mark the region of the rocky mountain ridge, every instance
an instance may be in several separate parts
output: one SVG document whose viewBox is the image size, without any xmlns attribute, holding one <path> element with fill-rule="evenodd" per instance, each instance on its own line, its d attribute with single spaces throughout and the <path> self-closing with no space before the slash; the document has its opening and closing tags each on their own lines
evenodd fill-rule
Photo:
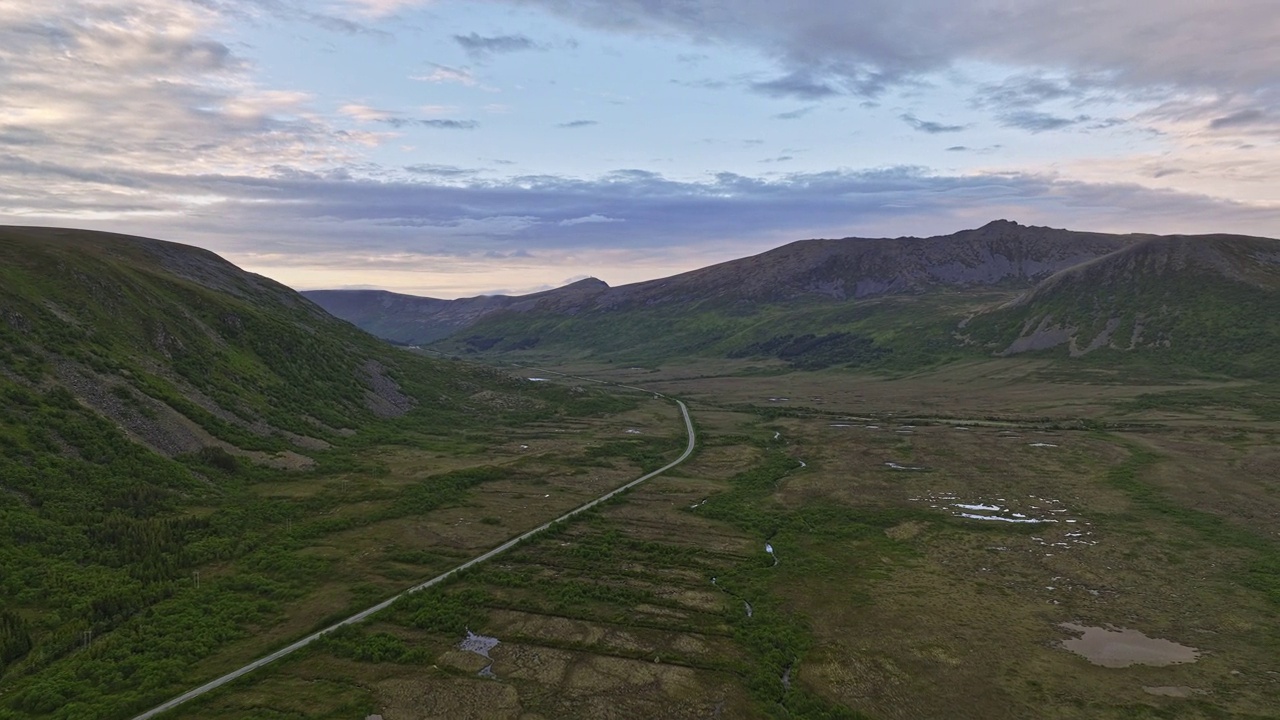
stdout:
<svg viewBox="0 0 1280 720">
<path fill-rule="evenodd" d="M 757 255 L 722 263 L 665 278 L 613 287 L 593 278 L 553 290 L 526 296 L 485 296 L 448 301 L 372 291 L 308 291 L 305 295 L 332 313 L 386 339 L 403 344 L 421 344 L 445 338 L 503 312 L 572 315 L 688 303 L 748 306 L 799 301 L 832 302 L 853 301 L 889 295 L 916 294 L 940 288 L 1028 287 L 1051 274 L 1113 252 L 1148 236 L 1121 236 L 1024 226 L 1000 219 L 982 227 L 945 236 L 866 239 L 855 238 L 801 240 Z"/>
</svg>

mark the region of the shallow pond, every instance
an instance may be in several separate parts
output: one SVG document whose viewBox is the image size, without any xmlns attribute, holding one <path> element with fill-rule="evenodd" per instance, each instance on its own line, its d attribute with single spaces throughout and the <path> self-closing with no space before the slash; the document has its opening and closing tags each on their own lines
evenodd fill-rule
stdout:
<svg viewBox="0 0 1280 720">
<path fill-rule="evenodd" d="M 1061 623 L 1061 627 L 1079 634 L 1076 638 L 1062 641 L 1061 646 L 1084 657 L 1095 664 L 1107 667 L 1127 667 L 1135 664 L 1159 666 L 1195 662 L 1200 654 L 1197 649 L 1162 639 L 1148 637 L 1140 631 L 1122 628 L 1114 629 L 1085 626 L 1072 623 Z"/>
<path fill-rule="evenodd" d="M 466 638 L 459 643 L 459 649 L 479 655 L 490 660 L 490 663 L 480 670 L 478 674 L 483 677 L 496 677 L 492 671 L 493 663 L 489 653 L 501 642 L 496 638 L 476 634 L 468 629 Z"/>
</svg>

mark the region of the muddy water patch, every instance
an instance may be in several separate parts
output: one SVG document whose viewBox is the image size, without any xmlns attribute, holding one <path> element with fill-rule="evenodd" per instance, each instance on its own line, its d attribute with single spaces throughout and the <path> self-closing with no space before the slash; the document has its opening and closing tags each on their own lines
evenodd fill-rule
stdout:
<svg viewBox="0 0 1280 720">
<path fill-rule="evenodd" d="M 1059 626 L 1080 636 L 1060 642 L 1060 646 L 1084 657 L 1094 664 L 1106 667 L 1121 668 L 1136 664 L 1158 666 L 1195 662 L 1200 654 L 1200 650 L 1162 639 L 1149 637 L 1140 631 L 1123 628 L 1112 629 L 1080 625 L 1073 623 L 1063 623 Z"/>
<path fill-rule="evenodd" d="M 497 678 L 492 671 L 493 661 L 489 653 L 501 642 L 496 638 L 477 634 L 467 629 L 467 636 L 459 643 L 458 649 L 479 655 L 490 661 L 488 665 L 481 669 L 477 674 L 482 677 Z"/>
</svg>

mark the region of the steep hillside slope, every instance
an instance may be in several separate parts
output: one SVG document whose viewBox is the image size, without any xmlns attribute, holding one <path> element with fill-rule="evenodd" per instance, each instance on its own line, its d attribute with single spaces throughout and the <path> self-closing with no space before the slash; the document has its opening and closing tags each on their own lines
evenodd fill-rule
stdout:
<svg viewBox="0 0 1280 720">
<path fill-rule="evenodd" d="M 1206 370 L 1250 374 L 1277 372 L 1275 354 L 1280 345 L 1280 240 L 1235 236 L 1155 237 L 1055 274 L 1011 302 L 971 320 L 963 332 L 1002 355 L 1037 351 L 1053 351 L 1075 357 L 1129 353 L 1188 364 Z"/>
<path fill-rule="evenodd" d="M 81 231 L 0 227 L 0 718 L 113 718 L 130 716 L 189 684 L 191 670 L 230 643 L 284 622 L 293 606 L 330 576 L 324 548 L 351 542 L 340 532 L 461 501 L 469 487 L 507 474 L 480 466 L 492 436 L 518 423 L 630 405 L 589 392 L 528 382 L 487 369 L 424 358 L 388 345 L 331 316 L 282 284 L 247 273 L 204 250 L 147 239 Z M 390 474 L 384 458 L 417 452 L 413 473 L 381 488 L 368 480 Z M 318 606 L 322 615 L 345 608 L 341 595 Z M 465 455 L 462 472 L 450 474 L 452 455 Z"/>
<path fill-rule="evenodd" d="M 401 415 L 415 404 L 394 378 L 401 360 L 394 351 L 334 319 L 287 287 L 242 271 L 213 254 L 200 249 L 140 238 L 48 229 L 3 228 L 0 235 L 0 370 L 10 381 L 35 390 L 58 385 L 150 447 L 169 456 L 220 443 L 247 449 L 271 450 L 322 445 L 344 429 L 372 418 Z"/>
</svg>

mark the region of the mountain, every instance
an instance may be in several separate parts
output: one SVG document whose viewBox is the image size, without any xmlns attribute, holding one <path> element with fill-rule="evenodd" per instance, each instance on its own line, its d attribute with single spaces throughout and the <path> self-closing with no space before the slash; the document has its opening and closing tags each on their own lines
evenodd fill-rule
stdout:
<svg viewBox="0 0 1280 720">
<path fill-rule="evenodd" d="M 916 294 L 942 287 L 1021 286 L 1087 260 L 1109 253 L 1132 241 L 1129 237 L 1022 226 L 1002 219 L 978 228 L 945 236 L 867 239 L 855 238 L 798 241 L 764 253 L 665 278 L 616 288 L 599 298 L 596 306 L 603 309 L 674 302 L 779 303 L 807 299 L 850 301 L 889 295 Z"/>
<path fill-rule="evenodd" d="M 247 273 L 206 250 L 146 238 L 62 229 L 0 227 L 0 696 L 0 718 L 127 718 L 207 676 L 206 662 L 230 645 L 273 630 L 337 570 L 320 556 L 381 522 L 463 501 L 471 486 L 509 474 L 485 465 L 485 453 L 511 426 L 565 415 L 590 414 L 630 404 L 595 393 L 511 377 L 488 368 L 430 359 L 378 341 L 273 280 Z M 326 613 L 344 610 L 342 595 L 320 603 Z M 400 588 L 409 579 L 398 575 L 386 585 Z M 415 458 L 409 472 L 392 463 Z"/>
<path fill-rule="evenodd" d="M 908 369 L 964 357 L 1039 351 L 1079 357 L 1116 344 L 1116 332 L 1142 327 L 1133 349 L 1158 350 L 1205 370 L 1222 365 L 1208 358 L 1214 346 L 1248 354 L 1275 346 L 1276 334 L 1265 314 L 1275 300 L 1273 240 L 1224 235 L 1200 236 L 1115 235 L 1026 226 L 1003 220 L 945 236 L 799 241 L 767 252 L 661 279 L 612 288 L 600 283 L 524 297 L 454 301 L 456 309 L 488 303 L 483 310 L 445 326 L 434 319 L 421 321 L 384 305 L 375 327 L 366 308 L 330 306 L 334 312 L 395 341 L 435 336 L 434 349 L 457 354 L 518 353 L 529 359 L 579 357 L 645 362 L 688 356 L 776 359 L 804 369 L 840 365 Z M 1240 373 L 1262 365 L 1250 360 L 1230 366 Z"/>
<path fill-rule="evenodd" d="M 149 448 L 170 456 L 214 445 L 232 450 L 281 452 L 322 448 L 353 426 L 377 418 L 403 415 L 419 402 L 401 387 L 406 358 L 332 317 L 285 286 L 241 270 L 206 250 L 143 238 L 68 230 L 6 227 L 0 231 L 0 374 L 11 386 L 30 392 L 60 388 L 78 403 L 92 409 Z"/>
<path fill-rule="evenodd" d="M 1047 350 L 1073 357 L 1134 353 L 1178 360 L 1200 368 L 1236 374 L 1254 374 L 1271 370 L 1280 337 L 1280 240 L 1226 235 L 1151 237 L 1109 254 L 1052 275 L 1018 297 L 968 322 L 963 332 L 1004 356 Z"/>
<path fill-rule="evenodd" d="M 956 321 L 939 322 L 959 312 L 977 311 L 956 294 L 970 293 L 979 298 L 1024 290 L 1053 273 L 1117 250 L 1138 238 L 1023 226 L 1003 220 L 947 236 L 799 241 L 756 255 L 661 279 L 611 288 L 598 281 L 522 298 L 453 300 L 452 308 L 483 307 L 485 311 L 445 325 L 438 314 L 414 316 L 375 296 L 340 305 L 320 298 L 333 313 L 392 341 L 406 343 L 433 336 L 435 349 L 456 354 L 522 352 L 529 356 L 586 356 L 643 362 L 685 355 L 779 358 L 800 367 L 883 362 L 891 355 L 919 362 L 956 349 L 950 335 Z M 439 308 L 438 301 L 423 301 L 422 307 Z M 939 292 L 951 299 L 938 308 Z"/>
<path fill-rule="evenodd" d="M 594 278 L 588 278 L 557 289 L 523 296 L 483 296 L 453 300 L 420 297 L 375 290 L 323 290 L 303 291 L 303 295 L 333 315 L 349 321 L 373 335 L 404 345 L 425 344 L 445 337 L 471 326 L 487 315 L 504 310 L 522 311 L 536 306 L 547 309 L 555 308 L 568 311 L 607 289 L 608 285 Z"/>
</svg>

